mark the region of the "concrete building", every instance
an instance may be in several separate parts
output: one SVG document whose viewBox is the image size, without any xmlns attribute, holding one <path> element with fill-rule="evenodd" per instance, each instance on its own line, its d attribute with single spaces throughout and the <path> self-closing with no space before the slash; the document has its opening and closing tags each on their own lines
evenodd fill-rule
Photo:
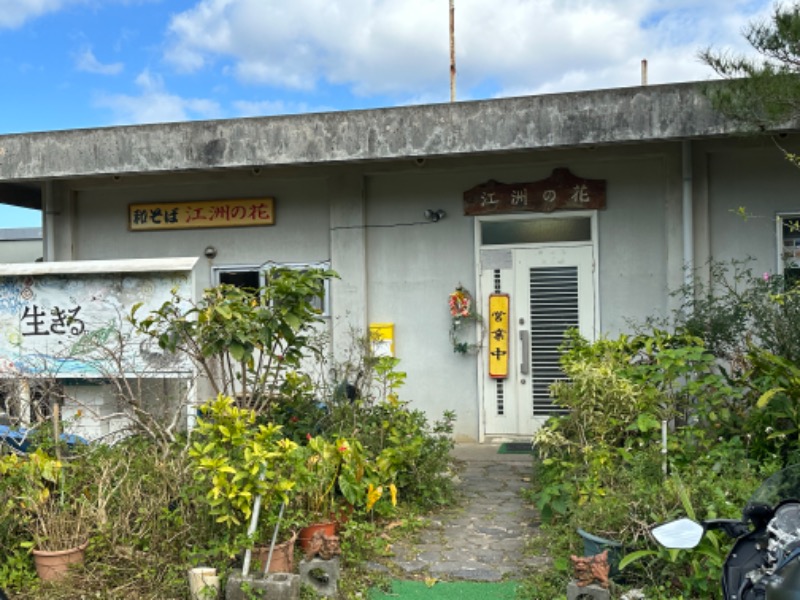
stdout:
<svg viewBox="0 0 800 600">
<path fill-rule="evenodd" d="M 43 258 L 43 250 L 42 229 L 38 227 L 29 227 L 27 228 L 10 228 L 4 229 L 0 228 L 0 263 L 21 263 L 34 262 Z"/>
<path fill-rule="evenodd" d="M 335 344 L 344 344 L 352 327 L 365 331 L 372 323 L 392 323 L 394 350 L 409 378 L 401 395 L 434 417 L 449 409 L 457 413 L 456 434 L 462 441 L 530 435 L 550 413 L 547 385 L 558 375 L 556 349 L 565 326 L 577 326 L 586 336 L 614 335 L 628 328 L 628 321 L 667 314 L 678 305 L 670 293 L 682 285 L 690 271 L 712 260 L 753 257 L 755 270 L 781 273 L 800 236 L 785 224 L 800 215 L 800 171 L 783 158 L 770 135 L 741 134 L 710 109 L 697 83 L 374 110 L 34 133 L 0 136 L 0 200 L 42 206 L 45 262 L 197 257 L 193 278 L 198 290 L 231 273 L 256 272 L 266 263 L 330 265 L 342 277 L 331 285 L 325 311 Z M 457 332 L 468 352 L 453 352 L 448 296 L 460 286 L 471 293 L 485 325 Z M 797 131 L 780 132 L 781 144 L 796 151 Z M 254 218 L 248 228 L 232 217 L 233 211 Z M 181 215 L 182 224 L 170 224 L 168 215 Z M 506 320 L 492 321 L 506 306 Z"/>
</svg>

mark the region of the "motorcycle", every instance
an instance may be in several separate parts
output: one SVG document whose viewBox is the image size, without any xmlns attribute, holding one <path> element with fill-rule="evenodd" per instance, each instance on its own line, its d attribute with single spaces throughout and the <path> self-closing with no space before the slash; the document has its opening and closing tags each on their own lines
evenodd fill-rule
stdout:
<svg viewBox="0 0 800 600">
<path fill-rule="evenodd" d="M 723 565 L 722 588 L 723 600 L 800 600 L 800 507 L 800 464 L 777 472 L 763 482 L 746 504 L 741 519 L 713 519 L 698 523 L 686 517 L 657 526 L 650 531 L 658 543 L 669 549 L 690 549 L 696 547 L 708 530 L 721 530 L 736 540 Z"/>
</svg>

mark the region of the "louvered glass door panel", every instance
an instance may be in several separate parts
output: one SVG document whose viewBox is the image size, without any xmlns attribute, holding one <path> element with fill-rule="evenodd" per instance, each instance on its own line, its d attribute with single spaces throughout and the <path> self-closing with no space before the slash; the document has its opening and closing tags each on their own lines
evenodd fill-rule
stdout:
<svg viewBox="0 0 800 600">
<path fill-rule="evenodd" d="M 565 379 L 559 363 L 559 346 L 563 343 L 565 330 L 579 326 L 579 283 L 577 266 L 560 266 L 535 268 L 529 269 L 530 301 L 530 346 L 529 353 L 531 364 L 532 386 L 532 411 L 533 415 L 551 414 L 563 412 L 561 408 L 553 405 L 550 395 L 550 386 L 555 380 Z"/>
</svg>

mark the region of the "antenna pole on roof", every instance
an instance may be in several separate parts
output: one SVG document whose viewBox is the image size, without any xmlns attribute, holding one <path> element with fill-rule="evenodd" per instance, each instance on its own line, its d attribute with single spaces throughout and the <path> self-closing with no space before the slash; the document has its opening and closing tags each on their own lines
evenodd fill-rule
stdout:
<svg viewBox="0 0 800 600">
<path fill-rule="evenodd" d="M 455 103 L 456 95 L 456 72 L 455 49 L 455 15 L 454 0 L 449 0 L 449 15 L 450 51 L 450 101 Z"/>
</svg>

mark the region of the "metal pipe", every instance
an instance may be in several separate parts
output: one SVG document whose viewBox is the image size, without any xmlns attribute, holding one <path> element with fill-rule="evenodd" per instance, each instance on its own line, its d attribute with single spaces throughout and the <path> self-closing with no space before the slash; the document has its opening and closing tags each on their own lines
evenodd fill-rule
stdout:
<svg viewBox="0 0 800 600">
<path fill-rule="evenodd" d="M 282 502 L 277 522 L 275 526 L 270 546 L 268 555 L 264 569 L 263 576 L 267 577 L 271 563 L 273 555 L 274 549 L 275 548 L 281 522 L 285 510 L 286 502 Z"/>
<path fill-rule="evenodd" d="M 259 494 L 255 500 L 254 506 L 251 514 L 251 518 L 247 533 L 249 539 L 255 534 L 261 506 L 262 498 Z M 249 573 L 252 556 L 252 550 L 248 547 L 245 552 L 242 570 L 242 576 L 247 577 Z"/>
<path fill-rule="evenodd" d="M 253 536 L 256 530 L 261 508 L 262 500 L 261 495 L 258 495 L 255 500 L 247 533 L 248 538 L 252 539 Z M 249 573 L 252 556 L 251 548 L 248 547 L 245 552 L 243 563 L 242 572 L 243 577 L 247 577 Z M 259 480 L 263 482 L 266 478 L 266 470 L 263 468 L 259 474 Z"/>
<path fill-rule="evenodd" d="M 693 181 L 692 158 L 692 148 L 690 140 L 683 140 L 682 145 L 682 176 L 683 180 L 682 197 L 683 248 L 684 276 L 684 282 L 687 294 L 686 300 L 692 300 L 694 293 L 694 242 L 693 209 Z"/>
<path fill-rule="evenodd" d="M 451 102 L 455 102 L 456 96 L 456 68 L 455 45 L 455 15 L 454 0 L 449 0 L 449 6 L 450 56 L 450 96 Z"/>
</svg>

